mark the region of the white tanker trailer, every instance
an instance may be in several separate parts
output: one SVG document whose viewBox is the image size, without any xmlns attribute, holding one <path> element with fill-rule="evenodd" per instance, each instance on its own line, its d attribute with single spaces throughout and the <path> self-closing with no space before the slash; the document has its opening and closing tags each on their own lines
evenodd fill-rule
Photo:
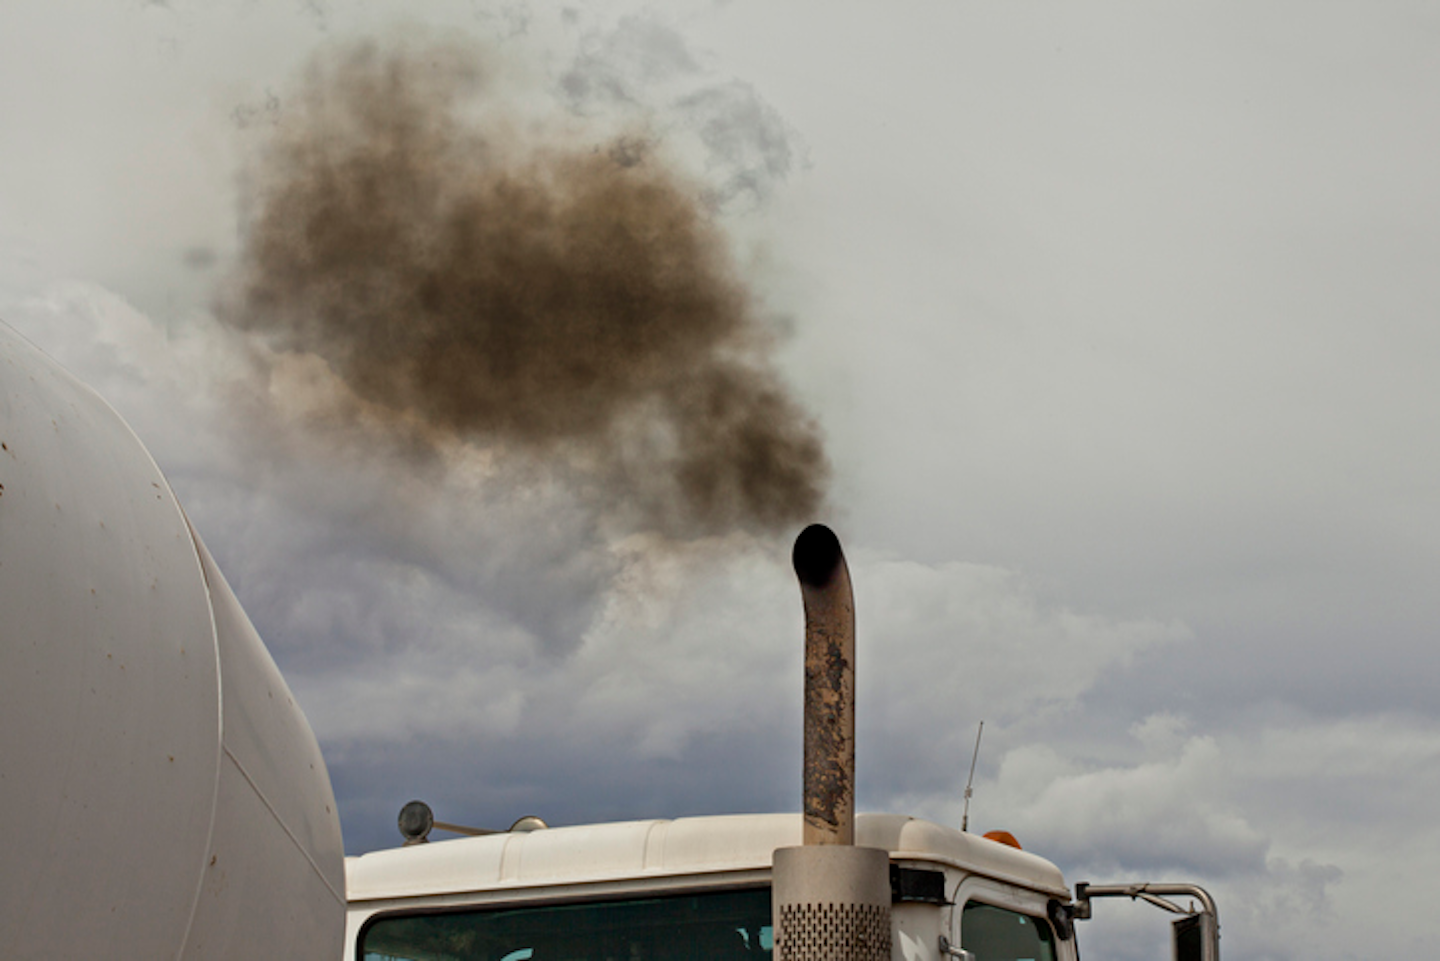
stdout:
<svg viewBox="0 0 1440 961">
<path fill-rule="evenodd" d="M 0 322 L 0 818 L 0 958 L 243 958 L 444 961 L 676 961 L 680 959 L 1078 961 L 1074 927 L 1097 897 L 1137 897 L 1175 912 L 1173 958 L 1219 961 L 1215 903 L 1195 885 L 1068 886 L 1055 865 L 1020 849 L 1004 832 L 981 837 L 909 817 L 853 813 L 853 615 L 848 572 L 835 535 L 818 525 L 801 534 L 794 553 L 806 612 L 806 710 L 803 812 L 549 828 L 529 817 L 501 833 L 439 823 L 419 801 L 401 811 L 404 846 L 345 860 L 332 789 L 313 734 L 270 657 L 152 459 L 113 409 L 12 330 Z M 476 836 L 427 843 L 433 827 Z"/>
<path fill-rule="evenodd" d="M 0 956 L 7 959 L 160 958 L 337 958 L 342 950 L 345 911 L 342 842 L 332 789 L 314 736 L 264 646 L 147 451 L 109 405 L 7 326 L 0 322 L 0 696 Z"/>
</svg>

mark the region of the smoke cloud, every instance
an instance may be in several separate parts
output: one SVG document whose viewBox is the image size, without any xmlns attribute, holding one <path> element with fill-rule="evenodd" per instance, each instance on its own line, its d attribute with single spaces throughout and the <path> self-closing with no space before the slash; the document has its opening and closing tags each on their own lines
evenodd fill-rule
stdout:
<svg viewBox="0 0 1440 961">
<path fill-rule="evenodd" d="M 822 505 L 828 467 L 817 427 L 788 392 L 767 355 L 772 343 L 699 186 L 677 172 L 645 130 L 605 131 L 554 108 L 551 120 L 537 120 L 534 92 L 516 86 L 497 60 L 462 44 L 411 40 L 334 48 L 313 62 L 296 94 L 288 99 L 250 182 L 254 202 L 236 281 L 219 306 L 225 322 L 260 336 L 276 352 L 320 357 L 345 388 L 328 403 L 330 421 L 377 424 L 417 453 L 468 443 L 514 460 L 551 464 L 624 529 L 692 535 L 735 529 L 775 530 L 813 518 Z"/>
</svg>

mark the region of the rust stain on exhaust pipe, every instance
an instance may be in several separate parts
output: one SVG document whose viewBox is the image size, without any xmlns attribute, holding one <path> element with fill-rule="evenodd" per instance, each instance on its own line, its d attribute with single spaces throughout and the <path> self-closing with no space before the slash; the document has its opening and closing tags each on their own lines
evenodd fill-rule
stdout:
<svg viewBox="0 0 1440 961">
<path fill-rule="evenodd" d="M 804 844 L 854 844 L 855 644 L 853 595 L 847 566 L 837 536 L 827 527 L 816 524 L 806 528 L 795 541 L 792 559 L 801 588 L 806 624 L 803 781 Z"/>
</svg>

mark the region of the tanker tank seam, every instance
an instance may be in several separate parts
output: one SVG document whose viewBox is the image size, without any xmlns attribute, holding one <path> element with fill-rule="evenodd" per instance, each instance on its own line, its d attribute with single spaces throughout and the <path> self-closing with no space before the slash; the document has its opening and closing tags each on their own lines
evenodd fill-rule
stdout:
<svg viewBox="0 0 1440 961">
<path fill-rule="evenodd" d="M 280 816 L 264 793 L 250 775 L 238 758 L 227 745 L 221 743 L 224 754 L 235 764 L 236 768 L 295 847 L 307 861 L 316 875 L 340 904 L 345 905 L 346 900 L 342 893 L 337 892 L 311 854 L 299 840 Z"/>
</svg>

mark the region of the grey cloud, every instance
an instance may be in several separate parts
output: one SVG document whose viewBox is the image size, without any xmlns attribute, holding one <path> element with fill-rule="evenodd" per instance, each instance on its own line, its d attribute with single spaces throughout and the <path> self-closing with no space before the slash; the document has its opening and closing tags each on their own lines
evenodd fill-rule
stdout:
<svg viewBox="0 0 1440 961">
<path fill-rule="evenodd" d="M 613 27 L 591 29 L 583 38 L 572 63 L 560 76 L 559 87 L 572 110 L 588 115 L 620 112 L 639 116 L 674 150 L 696 157 L 706 170 L 709 200 L 721 210 L 755 210 L 770 199 L 776 188 L 791 176 L 804 154 L 799 134 L 751 83 L 719 77 L 692 51 L 686 38 L 654 14 L 624 17 Z"/>
<path fill-rule="evenodd" d="M 485 742 L 485 750 L 516 764 L 523 744 L 550 745 L 535 752 L 553 758 L 559 744 L 634 772 L 637 799 L 680 790 L 652 779 L 687 777 L 707 756 L 723 756 L 739 770 L 798 771 L 800 620 L 798 599 L 782 550 L 758 541 L 672 545 L 642 537 L 618 546 L 619 571 L 577 649 L 561 660 L 486 657 L 482 671 L 461 646 L 399 651 L 296 680 L 296 690 L 325 739 L 351 758 L 364 746 L 388 753 L 441 731 Z M 932 800 L 936 792 L 958 797 L 959 759 L 974 731 L 957 708 L 991 710 L 1023 727 L 1023 717 L 1065 708 L 1087 684 L 1085 677 L 1035 669 L 1078 643 L 1087 648 L 1096 672 L 1137 650 L 1169 641 L 1164 625 L 1115 623 L 1047 609 L 1010 574 L 982 569 L 932 569 L 859 557 L 853 565 L 858 583 L 873 586 L 861 595 L 861 795 L 869 808 L 914 810 L 914 803 L 950 814 Z M 707 810 L 752 809 L 757 796 L 790 809 L 796 802 L 796 774 L 772 783 L 750 783 L 709 798 Z M 561 776 L 575 790 L 591 791 L 592 767 L 541 772 L 489 762 L 498 783 L 555 782 Z M 1032 678 L 1034 684 L 985 685 L 984 674 L 995 661 L 1011 663 L 1005 675 Z M 958 606 L 977 610 L 957 644 L 945 631 Z M 702 798 L 685 788 L 683 810 L 694 811 Z M 600 807 L 591 815 L 659 809 Z M 995 622 L 1025 627 L 1006 638 Z"/>
<path fill-rule="evenodd" d="M 681 34 L 652 15 L 623 17 L 616 26 L 607 30 L 591 30 L 582 38 L 579 50 L 572 63 L 560 76 L 559 85 L 572 109 L 585 113 L 614 108 L 617 104 L 634 107 L 650 104 L 656 87 L 695 77 L 701 69 Z"/>
<path fill-rule="evenodd" d="M 223 327 L 195 328 L 178 340 L 110 294 L 87 287 L 53 299 L 29 320 L 50 329 L 66 355 L 104 389 L 117 391 L 142 434 L 208 438 L 205 455 L 161 437 L 156 447 L 183 500 L 290 680 L 335 765 L 349 828 L 358 818 L 352 849 L 387 839 L 392 802 L 375 795 L 395 789 L 412 755 L 425 754 L 441 772 L 453 770 L 445 755 L 476 751 L 486 779 L 441 775 L 436 797 L 456 809 L 499 821 L 531 810 L 568 820 L 794 806 L 798 766 L 800 611 L 783 544 L 739 534 L 676 544 L 652 534 L 607 542 L 584 525 L 583 514 L 502 472 L 477 451 L 441 469 L 412 471 L 384 452 L 288 423 L 267 405 L 270 391 L 294 392 L 295 385 L 220 376 L 236 364 Z M 936 756 L 963 757 L 978 714 L 1001 730 L 1068 707 L 1106 667 L 1185 638 L 1180 626 L 1081 615 L 1046 602 L 1017 574 L 983 565 L 926 566 L 858 551 L 853 556 L 861 623 L 862 796 L 878 808 L 957 789 L 955 765 L 936 764 Z M 756 772 L 722 790 L 719 766 Z M 414 769 L 416 794 L 437 780 Z M 386 764 L 385 785 L 367 783 Z M 580 790 L 588 800 L 553 802 Z"/>
<path fill-rule="evenodd" d="M 357 853 L 399 843 L 394 821 L 401 805 L 415 796 L 426 800 L 443 820 L 502 829 L 524 814 L 538 815 L 553 825 L 735 812 L 798 810 L 799 744 L 798 723 L 794 734 L 756 731 L 695 738 L 692 750 L 676 758 L 636 758 L 622 737 L 562 737 L 521 734 L 507 738 L 427 733 L 406 742 L 328 742 L 324 748 L 340 804 L 347 851 Z"/>
<path fill-rule="evenodd" d="M 1264 872 L 1221 887 L 1217 896 L 1225 897 L 1230 907 L 1224 925 L 1230 932 L 1229 940 L 1238 944 L 1243 937 L 1245 956 L 1263 959 L 1301 959 L 1317 957 L 1359 957 L 1338 947 L 1343 926 L 1335 909 L 1337 897 L 1352 901 L 1359 895 L 1340 866 L 1306 858 L 1295 863 L 1283 858 L 1271 858 Z"/>
<path fill-rule="evenodd" d="M 390 460 L 285 434 L 269 454 L 251 449 L 230 419 L 265 410 L 254 397 L 228 405 L 225 373 L 234 363 L 218 326 L 175 338 L 115 296 L 95 287 L 69 286 L 30 302 L 17 320 L 50 337 L 58 353 L 119 400 L 143 436 L 150 434 L 196 525 L 213 545 L 323 740 L 352 853 L 393 843 L 395 811 L 412 796 L 424 797 L 453 820 L 502 827 L 526 812 L 561 822 L 794 808 L 798 791 L 799 608 L 782 549 L 752 538 L 674 545 L 650 536 L 616 542 L 591 556 L 605 576 L 566 584 L 545 551 L 571 540 L 552 503 L 465 498 L 468 473 L 401 476 Z M 910 811 L 958 824 L 962 781 L 977 715 L 989 719 L 973 825 L 1013 829 L 1029 849 L 1059 861 L 1073 880 L 1186 876 L 1210 885 L 1226 906 L 1227 941 L 1261 957 L 1286 957 L 1300 944 L 1320 946 L 1342 895 L 1352 900 L 1378 869 L 1366 840 L 1344 841 L 1354 820 L 1396 819 L 1396 837 L 1424 815 L 1431 793 L 1375 790 L 1392 771 L 1432 768 L 1440 740 L 1424 719 L 1396 717 L 1317 726 L 1314 719 L 1275 717 L 1256 734 L 1211 734 L 1180 712 L 1163 712 L 1132 722 L 1130 752 L 1068 727 L 1087 693 L 1126 664 L 1192 643 L 1183 625 L 1080 614 L 1052 601 L 1014 571 L 978 564 L 920 564 L 852 549 L 861 634 L 860 787 L 864 807 Z M 1136 960 L 1157 936 L 1153 916 L 1111 925 L 1107 916 L 1086 932 L 1089 951 Z M 1281 823 L 1293 812 L 1308 824 L 1333 824 L 1328 845 L 1307 844 Z M 523 543 L 529 533 L 536 553 L 485 558 L 482 545 Z M 1328 798 L 1303 794 L 1321 779 L 1339 792 Z M 570 635 L 568 647 L 546 648 L 548 629 Z M 380 507 L 399 493 L 409 506 L 397 516 Z M 1409 843 L 1434 846 L 1423 832 Z"/>
<path fill-rule="evenodd" d="M 776 110 L 761 97 L 752 85 L 738 80 L 705 88 L 680 98 L 674 106 L 708 151 L 708 166 L 719 185 L 714 188 L 716 202 L 722 206 L 733 205 L 742 199 L 754 208 L 769 199 L 773 189 L 788 178 L 797 162 L 797 135 Z"/>
<path fill-rule="evenodd" d="M 1019 748 L 1007 754 L 996 779 L 1000 803 L 1021 831 L 1034 837 L 1034 848 L 1065 864 L 1084 865 L 1089 872 L 1110 876 L 1126 871 L 1147 876 L 1177 874 L 1219 879 L 1263 870 L 1270 840 L 1252 825 L 1227 794 L 1230 787 L 1219 745 L 1211 738 L 1192 738 L 1178 755 L 1168 760 L 1116 768 L 1085 769 L 1049 748 Z"/>
<path fill-rule="evenodd" d="M 987 765 L 1008 743 L 1034 736 L 1074 710 L 1098 679 L 1121 670 L 1136 657 L 1187 643 L 1190 634 L 1184 625 L 1077 612 L 1046 598 L 1018 572 L 990 565 L 954 562 L 932 565 L 861 553 L 852 561 L 856 582 L 860 698 L 858 734 L 873 781 L 911 798 L 945 790 L 958 797 L 957 772 L 967 769 L 978 721 L 985 720 L 988 740 L 981 760 Z M 944 814 L 958 824 L 958 811 Z"/>
<path fill-rule="evenodd" d="M 231 112 L 232 119 L 237 128 L 244 129 L 256 126 L 274 126 L 279 122 L 282 108 L 280 98 L 272 91 L 266 90 L 263 100 L 238 103 Z"/>
<path fill-rule="evenodd" d="M 1270 903 L 1263 904 L 1262 910 L 1268 913 L 1317 920 L 1332 920 L 1335 916 L 1335 908 L 1330 889 L 1342 881 L 1345 873 L 1338 865 L 1317 862 L 1309 858 L 1303 859 L 1297 864 L 1292 864 L 1284 859 L 1274 858 L 1267 865 L 1267 872 L 1274 881 Z"/>
<path fill-rule="evenodd" d="M 510 39 L 524 36 L 529 33 L 535 18 L 535 14 L 528 3 L 522 2 L 504 3 L 498 5 L 487 3 L 482 0 L 472 0 L 471 4 L 476 21 L 497 27 L 500 35 Z"/>
</svg>

